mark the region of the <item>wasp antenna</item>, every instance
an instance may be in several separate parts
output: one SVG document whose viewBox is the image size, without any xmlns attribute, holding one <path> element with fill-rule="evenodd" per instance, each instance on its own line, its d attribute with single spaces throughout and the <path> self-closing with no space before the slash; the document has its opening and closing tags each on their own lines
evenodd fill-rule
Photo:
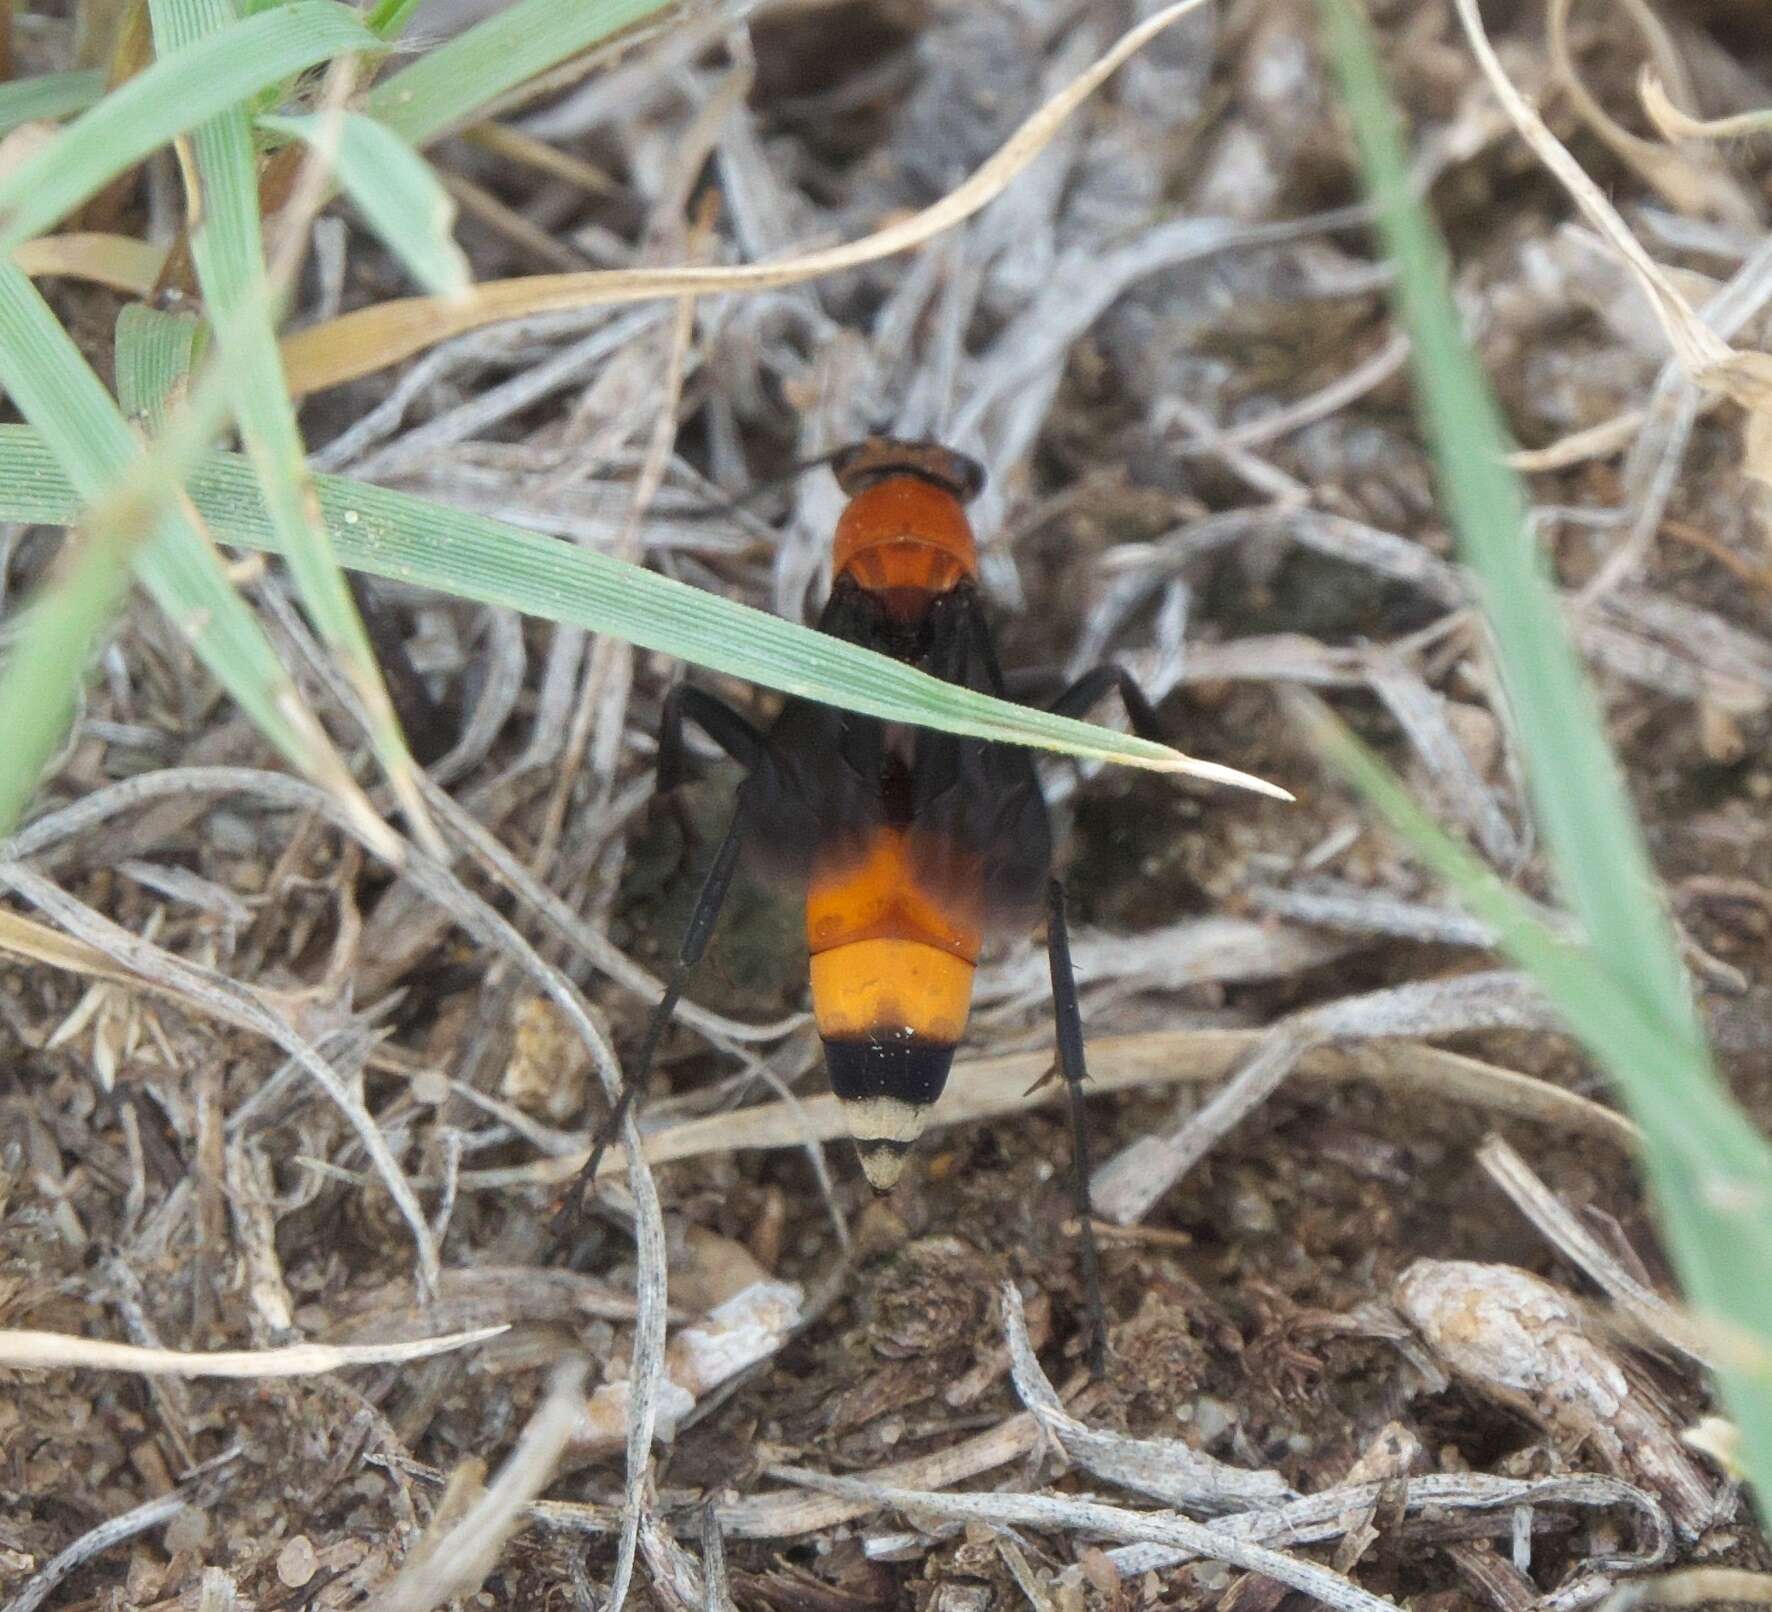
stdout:
<svg viewBox="0 0 1772 1612">
<path fill-rule="evenodd" d="M 792 482 L 808 472 L 832 463 L 844 449 L 837 449 L 815 456 L 796 461 L 782 471 L 753 483 L 747 491 L 721 500 L 712 500 L 684 508 L 681 513 L 692 516 L 708 516 L 725 514 L 751 506 L 764 495 Z"/>
</svg>

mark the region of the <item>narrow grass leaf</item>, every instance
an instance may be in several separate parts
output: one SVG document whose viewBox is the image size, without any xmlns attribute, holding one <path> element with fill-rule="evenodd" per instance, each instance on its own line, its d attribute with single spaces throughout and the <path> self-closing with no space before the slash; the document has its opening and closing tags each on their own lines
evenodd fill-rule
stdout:
<svg viewBox="0 0 1772 1612">
<path fill-rule="evenodd" d="M 1451 296 L 1446 252 L 1424 210 L 1412 200 L 1401 137 L 1371 42 L 1346 0 L 1336 0 L 1324 9 L 1387 251 L 1398 268 L 1398 299 L 1413 342 L 1413 364 L 1425 423 L 1441 472 L 1441 487 L 1464 555 L 1478 579 L 1486 618 L 1495 636 L 1510 703 L 1524 744 L 1533 800 L 1568 898 L 1611 967 L 1650 996 L 1662 1012 L 1691 1021 L 1690 999 L 1646 852 L 1603 733 L 1600 715 L 1548 587 L 1543 556 L 1530 540 L 1524 489 L 1505 461 L 1508 443 L 1496 403 L 1466 343 Z"/>
<path fill-rule="evenodd" d="M 376 47 L 377 41 L 348 10 L 327 0 L 290 0 L 287 4 L 199 41 L 192 50 L 168 54 L 101 99 L 34 158 L 0 180 L 0 249 L 5 254 L 32 236 L 43 233 L 147 155 L 215 114 L 342 52 Z"/>
<path fill-rule="evenodd" d="M 1314 696 L 1296 689 L 1287 695 L 1288 711 L 1315 750 L 1375 808 L 1388 825 L 1457 896 L 1466 909 L 1494 930 L 1500 948 L 1537 978 L 1577 1035 L 1601 1058 L 1624 1056 L 1636 1063 L 1672 1055 L 1690 1062 L 1704 1057 L 1702 1042 L 1681 1026 L 1653 1020 L 1646 1005 L 1633 998 L 1586 945 L 1571 944 L 1547 927 L 1520 895 L 1442 828 L 1416 802 L 1400 779 Z M 1717 1127 L 1728 1119 L 1728 1106 L 1713 1088 L 1693 1093 L 1694 1105 L 1672 1113 L 1673 1131 L 1663 1130 L 1693 1157 L 1705 1156 Z"/>
<path fill-rule="evenodd" d="M 127 592 L 130 560 L 139 534 L 114 525 L 97 530 L 73 528 L 47 579 L 37 587 L 23 610 L 16 638 L 0 669 L 0 730 L 7 738 L 0 762 L 0 836 L 18 824 L 44 772 L 65 737 L 76 708 L 77 688 L 87 671 L 99 639 Z M 4 303 L 0 300 L 0 345 L 11 339 Z"/>
<path fill-rule="evenodd" d="M 213 363 L 193 385 L 191 371 L 207 340 L 207 327 L 193 317 L 133 305 L 119 316 L 115 361 L 121 400 L 140 428 L 155 438 L 153 446 L 115 483 L 96 513 L 170 507 L 189 510 L 182 481 L 208 450 L 227 413 L 228 388 L 222 366 Z M 267 725 L 266 714 L 301 738 L 309 774 L 343 803 L 382 855 L 397 861 L 400 845 L 329 744 L 253 618 L 230 583 L 194 510 L 190 524 L 203 540 L 200 548 L 190 549 L 191 571 L 179 584 L 182 594 L 197 601 L 199 617 L 212 607 L 204 599 L 225 604 L 241 616 L 238 651 L 246 652 L 246 673 L 276 680 L 277 700 L 268 707 L 241 702 L 273 741 L 283 744 L 278 728 Z M 213 665 L 227 686 L 240 675 L 227 664 Z M 319 746 L 302 736 L 322 735 Z"/>
<path fill-rule="evenodd" d="M 63 495 L 63 524 L 82 520 L 93 557 L 79 556 L 74 567 L 85 593 L 62 606 L 70 645 L 61 669 L 64 692 L 43 691 L 42 698 L 57 714 L 71 710 L 73 685 L 87 663 L 73 636 L 84 633 L 89 645 L 122 592 L 109 557 L 132 555 L 143 584 L 231 694 L 293 763 L 336 792 L 355 792 L 355 784 L 281 666 L 261 628 L 226 576 L 222 560 L 193 514 L 174 498 L 110 497 L 145 457 L 139 441 L 56 317 L 27 278 L 11 264 L 0 264 L 0 382 L 22 414 L 42 433 L 40 465 L 54 474 Z M 25 756 L 9 730 L 9 801 L 32 789 L 45 754 Z M 29 714 L 28 730 L 39 734 L 49 719 Z"/>
<path fill-rule="evenodd" d="M 1531 541 L 1525 491 L 1505 462 L 1505 438 L 1497 405 L 1465 341 L 1450 294 L 1447 254 L 1436 229 L 1409 189 L 1401 135 L 1369 26 L 1351 0 L 1319 0 L 1326 31 L 1397 280 L 1397 298 L 1409 330 L 1420 404 L 1461 553 L 1473 571 L 1520 737 L 1530 791 L 1559 884 L 1583 927 L 1588 967 L 1528 945 L 1519 952 L 1610 1074 L 1643 1129 L 1645 1167 L 1684 1284 L 1696 1305 L 1758 1340 L 1772 1340 L 1772 1291 L 1762 1275 L 1772 1248 L 1772 1148 L 1722 1088 L 1710 1059 L 1646 849 L 1604 734 L 1601 716 L 1570 641 L 1541 555 Z M 1762 1497 L 1772 1494 L 1772 1392 L 1749 1371 L 1722 1373 Z M 1427 852 L 1423 822 L 1392 818 Z M 1458 887 L 1474 901 L 1482 894 L 1461 876 Z"/>
<path fill-rule="evenodd" d="M 413 778 L 413 765 L 368 639 L 316 505 L 293 403 L 288 395 L 276 338 L 258 202 L 257 172 L 247 113 L 241 106 L 228 106 L 193 128 L 190 138 L 200 196 L 192 197 L 191 252 L 241 433 L 259 477 L 283 553 L 310 618 L 363 702 L 372 743 L 417 838 L 436 854 L 444 850 Z M 235 21 L 231 0 L 148 0 L 156 43 L 163 58 L 172 59 L 249 26 Z"/>
<path fill-rule="evenodd" d="M 126 416 L 143 424 L 150 436 L 162 433 L 170 404 L 184 394 L 197 353 L 202 327 L 196 315 L 174 313 L 136 304 L 124 308 L 118 318 L 115 352 L 115 364 L 119 397 Z"/>
<path fill-rule="evenodd" d="M 102 71 L 84 70 L 41 74 L 0 85 L 0 136 L 24 123 L 37 120 L 58 120 L 86 110 L 100 99 L 105 90 L 105 76 Z"/>
<path fill-rule="evenodd" d="M 1391 827 L 1450 887 L 1467 909 L 1494 928 L 1501 948 L 1532 973 L 1593 1057 L 1610 1072 L 1642 1126 L 1645 1169 L 1683 1282 L 1702 1315 L 1720 1320 L 1719 1335 L 1753 1339 L 1759 1359 L 1772 1344 L 1772 1305 L 1766 1297 L 1764 1275 L 1772 1216 L 1772 1148 L 1713 1079 L 1704 1042 L 1681 1027 L 1652 1019 L 1640 998 L 1607 970 L 1589 946 L 1570 946 L 1543 926 L 1520 897 L 1422 812 L 1399 779 L 1309 695 L 1294 694 L 1291 708 L 1319 754 L 1368 800 Z M 1772 1430 L 1772 1389 L 1751 1360 L 1721 1372 L 1731 1408 L 1744 1429 L 1760 1494 L 1772 1493 L 1772 1470 L 1762 1462 Z M 1671 1074 L 1675 1088 L 1665 1101 L 1632 1101 L 1638 1091 L 1669 1087 Z"/>
<path fill-rule="evenodd" d="M 71 232 L 38 237 L 17 247 L 12 254 L 13 263 L 32 278 L 67 276 L 101 284 L 131 297 L 146 297 L 154 291 L 167 259 L 167 248 L 116 234 L 100 232 Z"/>
<path fill-rule="evenodd" d="M 609 634 L 762 685 L 884 718 L 1156 770 L 1211 778 L 1279 798 L 1291 798 L 1275 786 L 1142 739 L 957 688 L 883 656 L 601 554 L 398 492 L 336 477 L 315 477 L 321 507 L 340 558 L 355 569 Z M 77 514 L 75 494 L 34 430 L 0 424 L 0 518 L 65 524 Z M 192 502 L 223 541 L 273 551 L 278 540 L 250 468 L 238 454 L 215 454 L 190 480 Z"/>
<path fill-rule="evenodd" d="M 368 96 L 367 111 L 407 141 L 420 147 L 460 125 L 535 76 L 666 9 L 673 0 L 516 0 L 388 77 Z M 397 21 L 399 0 L 394 0 L 385 22 Z"/>
<path fill-rule="evenodd" d="M 421 0 L 376 0 L 366 19 L 369 27 L 381 38 L 390 41 L 399 38 Z"/>
<path fill-rule="evenodd" d="M 337 180 L 368 226 L 425 290 L 447 297 L 459 296 L 472 280 L 466 257 L 452 235 L 457 206 L 427 162 L 405 140 L 372 118 L 357 113 L 321 114 L 301 116 L 259 116 L 259 128 L 308 143 L 337 141 L 332 157 Z M 328 127 L 335 117 L 340 121 L 336 134 Z"/>
</svg>

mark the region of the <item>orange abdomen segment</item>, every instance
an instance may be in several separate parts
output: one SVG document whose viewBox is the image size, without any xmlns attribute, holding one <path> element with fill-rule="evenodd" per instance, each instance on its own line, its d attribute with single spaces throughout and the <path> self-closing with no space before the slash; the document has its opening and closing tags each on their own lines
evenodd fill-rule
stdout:
<svg viewBox="0 0 1772 1612">
<path fill-rule="evenodd" d="M 887 829 L 878 831 L 860 858 L 816 870 L 807 894 L 807 939 L 812 958 L 813 1001 L 821 1035 L 828 1038 L 905 1032 L 950 1044 L 962 1034 L 969 1009 L 973 974 L 982 939 L 975 866 L 957 858 L 948 869 L 954 887 L 936 891 L 919 881 L 903 834 Z"/>
<path fill-rule="evenodd" d="M 814 955 L 857 940 L 879 938 L 917 940 L 975 963 L 982 943 L 978 859 L 957 854 L 941 857 L 943 888 L 933 889 L 914 863 L 905 835 L 886 827 L 873 833 L 861 855 L 824 859 L 815 865 L 806 904 L 808 950 Z M 933 861 L 927 838 L 922 842 L 925 862 Z"/>
<path fill-rule="evenodd" d="M 951 1046 L 963 1035 L 968 1015 L 975 969 L 971 962 L 921 941 L 898 939 L 868 939 L 849 943 L 814 955 L 811 960 L 812 997 L 819 1034 L 827 1040 L 853 1040 L 897 1033 Z"/>
</svg>

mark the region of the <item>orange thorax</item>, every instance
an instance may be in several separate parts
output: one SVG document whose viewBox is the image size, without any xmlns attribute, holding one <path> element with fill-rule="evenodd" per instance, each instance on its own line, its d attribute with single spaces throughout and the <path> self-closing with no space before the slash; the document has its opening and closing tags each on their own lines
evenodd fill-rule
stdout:
<svg viewBox="0 0 1772 1612">
<path fill-rule="evenodd" d="M 837 576 L 848 575 L 862 588 L 880 598 L 895 616 L 914 616 L 930 596 L 951 590 L 963 579 L 976 576 L 977 556 L 972 530 L 959 500 L 950 492 L 916 475 L 902 474 L 887 477 L 863 489 L 849 503 L 839 521 L 834 540 L 833 565 Z"/>
</svg>

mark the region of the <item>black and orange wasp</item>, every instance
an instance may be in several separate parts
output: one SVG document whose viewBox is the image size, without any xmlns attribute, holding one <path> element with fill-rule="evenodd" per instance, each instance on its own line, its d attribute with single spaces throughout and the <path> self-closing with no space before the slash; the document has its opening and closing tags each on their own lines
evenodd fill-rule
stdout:
<svg viewBox="0 0 1772 1612">
<path fill-rule="evenodd" d="M 1104 1312 L 1090 1207 L 1084 1037 L 1068 942 L 1065 889 L 1054 873 L 1051 829 L 1033 758 L 1024 748 L 889 722 L 792 697 L 765 732 L 702 689 L 680 682 L 665 699 L 658 749 L 658 788 L 667 793 L 683 776 L 683 724 L 691 721 L 745 770 L 732 820 L 717 850 L 622 1095 L 567 1206 L 575 1206 L 594 1175 L 598 1157 L 641 1090 L 688 975 L 703 955 L 744 850 L 763 868 L 803 882 L 813 1007 L 833 1092 L 840 1100 L 867 1180 L 880 1193 L 891 1189 L 945 1084 L 969 1014 L 975 967 L 987 936 L 1030 929 L 1044 916 L 1056 1026 L 1057 1067 L 1069 1091 L 1076 1205 L 1095 1369 L 1104 1358 Z M 970 458 L 934 443 L 874 437 L 837 452 L 828 462 L 848 500 L 834 534 L 832 589 L 817 628 L 973 690 L 1008 698 L 978 584 L 978 556 L 965 505 L 983 488 L 983 469 Z M 1156 713 L 1125 671 L 1108 663 L 1077 677 L 1048 708 L 1077 717 L 1117 692 L 1137 735 L 1159 738 Z"/>
</svg>

